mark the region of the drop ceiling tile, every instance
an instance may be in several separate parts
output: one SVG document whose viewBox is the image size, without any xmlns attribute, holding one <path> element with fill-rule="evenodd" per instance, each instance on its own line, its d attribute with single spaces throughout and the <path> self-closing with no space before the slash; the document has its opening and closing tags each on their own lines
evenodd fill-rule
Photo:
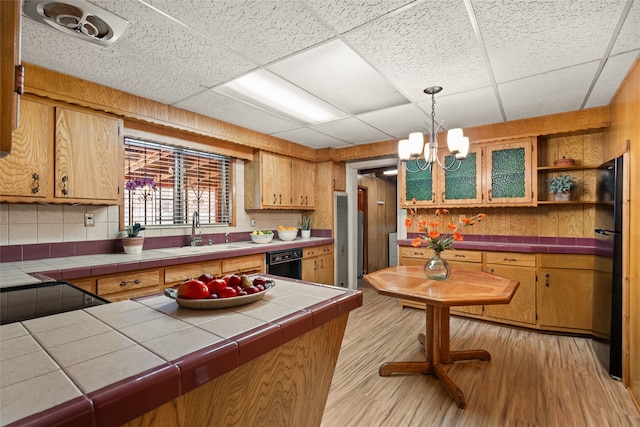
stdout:
<svg viewBox="0 0 640 427">
<path fill-rule="evenodd" d="M 618 88 L 626 76 L 628 71 L 640 54 L 640 50 L 628 52 L 627 53 L 609 57 L 585 105 L 585 108 L 597 107 L 602 106 L 609 105 Z"/>
<path fill-rule="evenodd" d="M 355 118 L 344 118 L 346 119 L 337 120 L 313 126 L 309 128 L 323 133 L 353 144 L 360 144 L 385 140 L 392 139 L 392 136 L 386 134 Z"/>
<path fill-rule="evenodd" d="M 611 52 L 612 55 L 631 50 L 635 50 L 640 48 L 640 2 L 634 1 L 622 27 Z"/>
<path fill-rule="evenodd" d="M 308 128 L 301 128 L 272 134 L 273 136 L 300 144 L 306 146 L 314 148 L 328 148 L 326 147 L 341 148 L 353 145 L 344 141 Z"/>
<path fill-rule="evenodd" d="M 461 128 L 501 122 L 503 118 L 492 86 L 479 89 L 448 95 L 440 96 L 436 95 L 436 120 L 440 121 L 443 129 Z M 431 99 L 418 104 L 430 117 L 431 111 Z"/>
<path fill-rule="evenodd" d="M 552 1 L 541 0 L 533 1 L 523 1 L 501 2 L 498 7 L 494 2 L 478 1 L 473 3 L 479 26 L 497 82 L 503 82 L 567 67 L 601 58 L 605 52 L 626 0 L 586 1 L 560 0 Z"/>
<path fill-rule="evenodd" d="M 310 0 L 306 2 L 309 7 L 328 24 L 340 33 L 343 33 L 393 11 L 405 5 L 413 2 L 413 0 L 387 0 L 383 1 L 367 2 L 348 0 Z"/>
<path fill-rule="evenodd" d="M 175 106 L 184 109 L 250 129 L 263 133 L 268 134 L 299 128 L 300 125 L 251 106 L 247 104 L 217 93 L 211 90 L 205 90 L 189 98 L 175 104 Z"/>
<path fill-rule="evenodd" d="M 208 2 L 204 8 L 202 0 L 150 0 L 150 3 L 198 31 L 224 43 L 228 47 L 260 64 L 266 64 L 334 37 L 334 33 L 319 20 L 300 2 L 251 0 L 244 1 L 230 0 L 220 0 Z"/>
<path fill-rule="evenodd" d="M 598 66 L 598 61 L 588 63 L 505 83 L 499 84 L 499 91 L 502 98 L 507 120 L 514 120 L 518 119 L 578 110 L 581 106 Z"/>
<path fill-rule="evenodd" d="M 289 81 L 339 108 L 352 114 L 357 114 L 403 104 L 408 103 L 407 99 L 403 96 L 385 79 L 363 59 L 340 40 L 334 40 L 271 65 L 268 69 Z"/>
<path fill-rule="evenodd" d="M 401 92 L 412 101 L 418 101 L 426 99 L 423 89 L 429 86 L 441 86 L 453 92 L 457 92 L 491 85 L 479 44 L 476 40 L 467 14 L 461 2 L 446 2 L 438 0 L 429 0 L 418 3 L 363 26 L 344 36 L 347 43 L 359 53 L 368 59 L 371 64 L 388 77 Z"/>
<path fill-rule="evenodd" d="M 404 138 L 411 132 L 417 131 L 429 120 L 430 122 L 430 117 L 414 104 L 409 104 L 363 114 L 356 116 L 362 121 L 377 129 L 396 138 Z"/>
</svg>

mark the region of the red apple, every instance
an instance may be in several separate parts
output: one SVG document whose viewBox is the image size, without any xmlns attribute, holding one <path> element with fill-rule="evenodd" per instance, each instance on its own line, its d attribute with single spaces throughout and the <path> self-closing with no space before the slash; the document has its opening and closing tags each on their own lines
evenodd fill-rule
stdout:
<svg viewBox="0 0 640 427">
<path fill-rule="evenodd" d="M 206 284 L 210 282 L 216 278 L 210 274 L 206 273 L 205 273 L 201 275 L 200 275 L 198 279 L 199 280 Z"/>
<path fill-rule="evenodd" d="M 238 293 L 234 288 L 228 287 L 226 287 L 219 290 L 218 294 L 220 298 L 227 298 L 234 297 L 238 295 Z"/>
<path fill-rule="evenodd" d="M 260 284 L 264 286 L 266 282 L 266 279 L 262 277 L 257 277 L 253 279 L 253 283 L 255 287 L 255 285 L 260 285 Z"/>
<path fill-rule="evenodd" d="M 202 282 L 198 280 L 192 279 L 180 285 L 178 289 L 178 297 L 188 299 L 203 299 L 208 297 L 210 293 L 207 285 Z"/>
<path fill-rule="evenodd" d="M 229 286 L 237 286 L 241 285 L 241 276 L 234 274 L 228 276 L 228 280 Z"/>
<path fill-rule="evenodd" d="M 223 279 L 215 279 L 213 280 L 207 284 L 210 293 L 214 293 L 219 294 L 220 289 L 224 288 L 228 286 L 225 280 Z"/>
<path fill-rule="evenodd" d="M 260 290 L 255 286 L 250 286 L 250 287 L 243 289 L 245 290 L 247 294 L 254 294 L 260 292 Z"/>
</svg>

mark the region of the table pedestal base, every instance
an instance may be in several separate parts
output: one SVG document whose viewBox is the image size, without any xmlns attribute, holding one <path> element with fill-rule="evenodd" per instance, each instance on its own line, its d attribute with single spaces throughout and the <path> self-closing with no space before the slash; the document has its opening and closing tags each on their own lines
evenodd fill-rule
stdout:
<svg viewBox="0 0 640 427">
<path fill-rule="evenodd" d="M 461 409 L 465 409 L 465 401 L 464 394 L 443 369 L 443 365 L 462 360 L 477 360 L 488 361 L 492 358 L 486 350 L 450 351 L 449 343 L 450 339 L 449 311 L 449 307 L 437 307 L 426 305 L 426 334 L 418 334 L 418 341 L 425 345 L 425 361 L 389 362 L 383 364 L 379 369 L 379 376 L 390 376 L 396 374 L 421 373 L 427 375 L 432 375 L 442 382 L 445 388 L 452 396 L 454 400 Z"/>
</svg>

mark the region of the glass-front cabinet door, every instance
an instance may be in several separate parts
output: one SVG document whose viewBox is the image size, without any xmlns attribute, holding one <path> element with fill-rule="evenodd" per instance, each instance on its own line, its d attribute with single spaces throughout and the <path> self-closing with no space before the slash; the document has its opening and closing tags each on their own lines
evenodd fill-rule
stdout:
<svg viewBox="0 0 640 427">
<path fill-rule="evenodd" d="M 485 146 L 485 203 L 492 205 L 532 205 L 535 199 L 534 190 L 538 185 L 532 181 L 538 176 L 533 172 L 535 168 L 532 162 L 536 157 L 534 152 L 535 145 L 531 138 L 514 141 L 507 141 L 499 143 L 492 143 Z"/>
<path fill-rule="evenodd" d="M 424 168 L 425 164 L 424 158 L 417 160 L 410 160 L 406 162 L 406 165 L 400 162 L 399 170 L 400 182 L 404 184 L 401 188 L 401 207 L 405 208 L 413 206 L 412 199 L 416 199 L 415 207 L 424 207 L 432 206 L 436 203 L 435 192 L 435 185 L 432 172 L 430 169 L 421 170 L 420 167 Z"/>
<path fill-rule="evenodd" d="M 482 203 L 482 153 L 480 147 L 472 147 L 469 152 L 466 158 L 462 160 L 458 169 L 446 172 L 437 166 L 437 178 L 439 174 L 442 178 L 437 180 L 440 184 L 437 194 L 438 199 L 436 203 L 440 206 L 467 206 L 471 205 L 478 206 Z M 453 155 L 446 155 L 444 158 L 444 164 L 448 165 L 452 163 L 453 159 Z"/>
</svg>

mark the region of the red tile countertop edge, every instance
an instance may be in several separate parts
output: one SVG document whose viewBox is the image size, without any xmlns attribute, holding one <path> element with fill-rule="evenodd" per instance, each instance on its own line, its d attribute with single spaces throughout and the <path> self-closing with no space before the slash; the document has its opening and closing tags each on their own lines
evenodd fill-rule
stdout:
<svg viewBox="0 0 640 427">
<path fill-rule="evenodd" d="M 92 402 L 85 396 L 81 396 L 46 410 L 21 419 L 7 425 L 7 427 L 29 426 L 30 427 L 49 427 L 53 425 L 61 427 L 81 427 L 92 426 L 94 416 Z"/>
</svg>

